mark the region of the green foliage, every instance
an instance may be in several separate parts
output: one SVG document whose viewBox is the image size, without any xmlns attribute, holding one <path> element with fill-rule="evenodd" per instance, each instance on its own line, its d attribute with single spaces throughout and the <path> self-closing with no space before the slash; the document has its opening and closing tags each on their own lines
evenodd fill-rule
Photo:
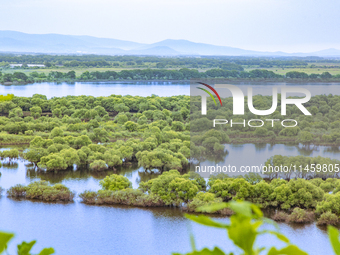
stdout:
<svg viewBox="0 0 340 255">
<path fill-rule="evenodd" d="M 328 234 L 333 250 L 336 255 L 340 255 L 340 247 L 339 234 L 339 230 L 332 226 L 328 226 Z"/>
<path fill-rule="evenodd" d="M 234 213 L 230 218 L 230 224 L 219 223 L 206 216 L 202 215 L 197 216 L 193 215 L 186 215 L 187 218 L 195 222 L 203 225 L 227 230 L 228 236 L 235 246 L 242 250 L 242 254 L 253 255 L 263 253 L 264 251 L 269 255 L 279 254 L 294 255 L 305 255 L 307 254 L 294 245 L 289 242 L 288 238 L 287 238 L 279 232 L 267 230 L 259 230 L 260 226 L 269 220 L 264 219 L 261 210 L 256 206 L 248 202 L 237 202 L 233 201 L 228 203 L 221 203 L 218 205 L 211 205 L 202 207 L 197 210 L 212 212 L 226 208 L 233 209 Z M 255 244 L 257 237 L 264 234 L 268 234 L 273 235 L 280 240 L 285 243 L 286 246 L 279 250 L 274 247 L 262 247 L 258 248 Z M 213 251 L 206 249 L 197 252 L 193 244 L 193 252 L 187 254 L 226 254 L 216 246 Z"/>
<path fill-rule="evenodd" d="M 188 211 L 193 212 L 195 212 L 197 208 L 207 205 L 217 204 L 222 202 L 222 199 L 220 198 L 216 198 L 213 194 L 209 193 L 207 193 L 199 192 L 193 199 L 192 201 L 188 203 L 187 208 L 188 206 Z"/>
<path fill-rule="evenodd" d="M 339 192 L 335 194 L 325 194 L 324 199 L 324 200 L 319 203 L 318 204 L 316 207 L 316 213 L 321 214 L 321 213 L 329 211 L 338 215 L 339 215 L 340 209 L 340 194 Z"/>
<path fill-rule="evenodd" d="M 38 181 L 28 184 L 30 185 L 24 186 L 19 184 L 10 188 L 7 192 L 8 197 L 22 197 L 28 199 L 34 199 L 41 200 L 47 202 L 61 201 L 66 202 L 73 200 L 74 194 L 65 186 L 61 184 L 56 184 L 52 186 L 46 181 Z"/>
<path fill-rule="evenodd" d="M 90 169 L 98 171 L 100 171 L 104 170 L 108 168 L 105 162 L 106 161 L 100 160 L 96 160 L 90 164 Z"/>
<path fill-rule="evenodd" d="M 41 107 L 37 106 L 32 106 L 34 107 L 31 107 L 30 111 L 32 116 L 35 118 L 37 118 L 41 116 L 42 111 Z"/>
<path fill-rule="evenodd" d="M 95 204 L 99 205 L 106 204 L 119 204 L 135 206 L 148 207 L 155 207 L 164 206 L 164 202 L 160 198 L 159 196 L 155 195 L 149 195 L 145 194 L 141 191 L 128 188 L 126 189 L 118 190 L 114 191 L 104 190 L 99 190 L 98 192 L 90 191 L 85 191 L 79 195 L 83 202 L 87 204 Z"/>
<path fill-rule="evenodd" d="M 36 242 L 35 240 L 28 243 L 24 241 L 20 244 L 17 245 L 17 254 L 20 255 L 31 255 L 32 253 L 30 252 L 33 246 L 34 246 Z M 14 236 L 14 234 L 4 232 L 0 232 L 0 254 L 4 254 L 3 253 L 5 250 L 7 253 L 7 247 L 9 242 Z M 55 252 L 53 248 L 45 248 L 39 252 L 38 255 L 47 255 L 54 254 L 54 252 Z"/>
<path fill-rule="evenodd" d="M 317 221 L 317 225 L 337 225 L 339 222 L 339 217 L 335 214 L 329 211 L 322 213 Z"/>
<path fill-rule="evenodd" d="M 139 187 L 142 191 L 157 195 L 168 205 L 178 205 L 184 202 L 187 202 L 193 199 L 201 187 L 196 180 L 190 180 L 188 176 L 181 176 L 179 172 L 175 170 L 169 170 L 171 171 L 165 172 L 158 177 L 147 182 L 141 182 Z"/>
<path fill-rule="evenodd" d="M 16 149 L 12 149 L 8 150 L 5 150 L 1 152 L 0 153 L 0 157 L 3 158 L 9 158 L 9 160 L 17 159 L 19 156 L 19 151 Z"/>
<path fill-rule="evenodd" d="M 113 175 L 107 176 L 102 180 L 101 179 L 100 184 L 104 190 L 108 190 L 113 191 L 120 190 L 132 187 L 132 185 L 130 181 L 126 177 L 119 175 L 115 174 L 111 174 Z"/>
<path fill-rule="evenodd" d="M 288 222 L 301 223 L 309 223 L 314 221 L 314 214 L 313 212 L 309 212 L 303 209 L 299 208 L 294 208 L 293 212 L 288 216 L 287 220 Z"/>
</svg>

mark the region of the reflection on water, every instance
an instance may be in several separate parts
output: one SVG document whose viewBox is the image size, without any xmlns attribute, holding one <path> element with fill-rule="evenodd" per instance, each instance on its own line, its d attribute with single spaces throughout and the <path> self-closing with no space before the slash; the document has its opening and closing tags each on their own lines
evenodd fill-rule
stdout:
<svg viewBox="0 0 340 255">
<path fill-rule="evenodd" d="M 74 191 L 80 192 L 84 191 L 83 183 L 76 185 L 82 181 L 88 181 L 93 180 L 90 182 L 94 185 L 89 189 L 93 190 L 97 190 L 100 188 L 99 181 L 109 175 L 114 174 L 119 174 L 124 176 L 128 178 L 132 183 L 133 188 L 138 188 L 140 181 L 147 181 L 158 176 L 160 174 L 153 173 L 149 173 L 145 172 L 143 168 L 137 166 L 137 164 L 133 164 L 122 167 L 117 167 L 117 171 L 110 170 L 108 171 L 92 171 L 87 168 L 82 168 L 72 171 L 60 171 L 56 172 L 50 171 L 51 172 L 41 171 L 36 169 L 31 166 L 27 169 L 27 176 L 30 180 L 34 180 L 39 179 L 48 181 L 52 184 L 61 183 L 72 185 Z"/>
<path fill-rule="evenodd" d="M 190 232 L 194 234 L 198 248 L 219 246 L 226 250 L 230 251 L 232 245 L 228 239 L 224 230 L 214 229 L 189 222 L 183 215 L 181 210 L 173 208 L 134 208 L 126 206 L 93 206 L 80 203 L 77 197 L 73 203 L 64 204 L 60 203 L 46 203 L 21 200 L 14 200 L 3 196 L 0 200 L 0 219 L 6 219 L 1 221 L 0 229 L 14 232 L 18 235 L 9 248 L 10 253 L 15 253 L 16 248 L 14 244 L 24 240 L 29 241 L 34 239 L 38 240 L 35 252 L 45 247 L 53 246 L 59 255 L 70 254 L 168 254 L 172 251 L 187 252 L 191 250 L 189 238 Z M 99 181 L 107 175 L 114 173 L 113 171 L 94 172 L 87 169 L 79 169 L 74 171 L 48 172 L 34 170 L 31 164 L 23 160 L 3 164 L 1 168 L 0 186 L 6 189 L 17 184 L 26 184 L 40 179 L 55 183 L 62 183 L 77 193 L 87 190 L 96 190 L 100 188 Z M 268 144 L 225 144 L 228 153 L 223 161 L 235 163 L 241 160 L 243 164 L 263 163 L 268 157 L 278 154 L 289 156 L 304 155 L 339 158 L 339 147 L 333 148 L 322 146 L 306 148 L 300 145 Z M 328 254 L 332 252 L 325 229 L 318 227 L 314 224 L 304 225 L 295 224 L 291 225 L 280 223 L 281 232 L 290 238 L 291 242 L 298 245 L 312 255 Z M 157 174 L 146 173 L 143 169 L 134 164 L 117 169 L 117 173 L 124 175 L 133 183 L 133 187 L 137 188 L 140 181 L 146 181 L 157 176 Z M 260 246 L 273 246 L 282 247 L 284 243 L 271 236 L 263 236 L 258 239 Z M 215 217 L 220 221 L 229 222 L 227 217 Z"/>
<path fill-rule="evenodd" d="M 199 164 L 202 166 L 211 166 L 217 163 L 220 165 L 227 165 L 236 166 L 238 169 L 242 166 L 259 166 L 267 161 L 271 157 L 275 155 L 290 156 L 294 156 L 301 155 L 311 157 L 315 157 L 319 156 L 326 157 L 333 159 L 339 159 L 340 152 L 339 147 L 317 146 L 312 145 L 306 146 L 299 144 L 276 144 L 258 143 L 256 144 L 225 144 L 225 148 L 228 152 L 224 159 L 216 162 L 216 160 L 207 160 Z"/>
<path fill-rule="evenodd" d="M 13 162 L 4 162 L 2 163 L 2 167 L 8 169 L 16 169 L 20 166 L 19 165 L 17 162 L 11 161 Z"/>
<path fill-rule="evenodd" d="M 19 96 L 29 97 L 37 93 L 46 95 L 47 98 L 56 97 L 61 97 L 69 95 L 89 95 L 97 97 L 100 96 L 107 96 L 112 94 L 119 95 L 123 95 L 141 96 L 145 97 L 154 94 L 160 96 L 189 95 L 190 93 L 190 88 L 189 83 L 171 82 L 154 82 L 142 81 L 140 82 L 80 82 L 68 83 L 64 82 L 60 83 L 47 82 L 22 85 L 14 85 L 10 86 L 0 85 L 0 94 L 6 94 L 10 93 Z M 339 95 L 339 83 L 303 83 L 267 82 L 258 83 L 254 82 L 229 82 L 227 83 L 237 85 L 246 95 L 248 86 L 252 86 L 254 95 L 258 94 L 265 95 L 272 95 L 272 87 L 293 86 L 302 87 L 307 89 L 311 92 L 312 96 L 316 95 L 327 94 Z M 226 96 L 232 96 L 228 94 L 228 90 L 226 90 Z M 224 97 L 223 93 L 219 92 L 222 97 Z"/>
<path fill-rule="evenodd" d="M 157 82 L 149 82 L 146 81 L 142 82 L 129 82 L 131 83 L 123 82 L 85 82 L 65 83 L 67 82 L 58 83 L 48 82 L 23 85 L 18 85 L 8 86 L 0 85 L 0 94 L 6 94 L 10 93 L 19 96 L 29 97 L 36 93 L 45 95 L 49 98 L 54 97 L 61 97 L 69 95 L 79 96 L 80 95 L 88 95 L 96 97 L 103 96 L 107 96 L 112 94 L 119 95 L 123 95 L 140 96 L 145 97 L 154 94 L 160 96 L 189 95 L 189 87 L 187 83 Z"/>
</svg>

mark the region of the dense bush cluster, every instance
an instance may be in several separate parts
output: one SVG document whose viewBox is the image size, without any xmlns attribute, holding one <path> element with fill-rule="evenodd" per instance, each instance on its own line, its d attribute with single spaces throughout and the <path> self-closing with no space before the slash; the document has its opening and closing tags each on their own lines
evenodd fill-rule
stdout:
<svg viewBox="0 0 340 255">
<path fill-rule="evenodd" d="M 0 114 L 5 115 L 0 118 L 0 143 L 30 143 L 29 149 L 24 153 L 24 158 L 41 168 L 49 170 L 60 170 L 71 169 L 75 166 L 83 165 L 99 171 L 115 167 L 135 161 L 148 170 L 156 168 L 162 171 L 169 169 L 182 169 L 187 166 L 190 155 L 190 142 L 188 118 L 189 114 L 189 97 L 181 96 L 162 98 L 155 96 L 149 97 L 113 96 L 96 98 L 89 96 L 70 96 L 63 98 L 53 98 L 48 100 L 45 96 L 35 94 L 33 97 L 14 97 L 8 101 L 0 101 Z M 16 158 L 14 155 L 0 157 Z"/>
<path fill-rule="evenodd" d="M 285 128 L 277 124 L 273 127 L 265 126 L 259 129 L 239 125 L 229 129 L 228 125 L 212 128 L 212 118 L 232 118 L 232 100 L 222 99 L 224 106 L 218 108 L 213 104 L 212 100 L 208 100 L 208 112 L 207 117 L 200 115 L 199 106 L 195 101 L 190 106 L 190 98 L 186 96 L 160 97 L 155 96 L 147 97 L 118 96 L 114 95 L 105 97 L 77 96 L 71 96 L 48 99 L 42 95 L 37 94 L 31 97 L 23 97 L 7 96 L 6 100 L 0 101 L 0 143 L 5 144 L 30 143 L 30 148 L 25 153 L 25 158 L 39 167 L 49 170 L 61 170 L 72 168 L 76 165 L 87 165 L 91 168 L 99 171 L 116 167 L 133 161 L 137 162 L 147 170 L 158 169 L 162 171 L 169 169 L 176 169 L 180 170 L 186 167 L 189 158 L 201 158 L 218 157 L 222 158 L 227 153 L 224 149 L 223 143 L 263 141 L 292 141 L 299 142 L 305 145 L 316 144 L 340 144 L 339 121 L 340 116 L 337 111 L 340 104 L 340 96 L 314 96 L 305 106 L 314 114 L 310 116 L 301 115 L 298 109 L 289 105 L 287 109 L 287 118 L 297 119 L 299 125 L 294 128 Z M 268 163 L 282 162 L 287 165 L 293 161 L 304 161 L 312 163 L 335 163 L 331 160 L 316 158 L 281 158 L 277 156 Z M 270 108 L 271 97 L 265 96 L 254 96 L 254 104 L 256 108 Z M 278 110 L 271 117 L 275 119 L 283 119 Z M 264 118 L 247 112 L 245 118 Z M 319 177 L 316 173 L 311 177 Z M 189 129 L 191 132 L 191 143 Z"/>
<path fill-rule="evenodd" d="M 103 189 L 97 192 L 90 191 L 86 191 L 80 195 L 84 203 L 95 204 L 122 204 L 139 206 L 176 206 L 192 212 L 203 206 L 207 206 L 237 200 L 249 201 L 263 208 L 269 208 L 279 210 L 271 217 L 277 221 L 282 221 L 298 223 L 307 223 L 313 221 L 315 216 L 319 217 L 319 224 L 335 224 L 339 221 L 334 219 L 340 216 L 339 202 L 340 194 L 337 190 L 340 186 L 340 181 L 337 179 L 331 179 L 323 180 L 319 178 L 310 180 L 300 179 L 295 179 L 288 181 L 281 179 L 275 179 L 271 181 L 264 181 L 261 177 L 249 175 L 236 177 L 232 178 L 225 174 L 221 174 L 210 177 L 208 183 L 196 173 L 192 173 L 181 175 L 177 170 L 171 170 L 162 174 L 156 178 L 139 184 L 138 190 L 131 189 L 131 184 L 126 177 L 119 176 L 114 174 L 105 178 L 101 183 Z M 233 212 L 225 208 L 225 209 L 216 211 L 217 213 L 229 215 Z M 328 194 L 329 190 L 329 183 L 332 183 L 332 194 Z M 293 213 L 288 214 L 289 210 Z M 147 204 L 143 205 L 143 201 Z"/>
<path fill-rule="evenodd" d="M 61 184 L 49 185 L 49 183 L 45 181 L 38 181 L 30 183 L 26 186 L 19 184 L 10 188 L 7 192 L 8 197 L 20 198 L 33 199 L 41 200 L 47 202 L 63 201 L 64 202 L 73 201 L 74 194 L 65 186 Z"/>
</svg>

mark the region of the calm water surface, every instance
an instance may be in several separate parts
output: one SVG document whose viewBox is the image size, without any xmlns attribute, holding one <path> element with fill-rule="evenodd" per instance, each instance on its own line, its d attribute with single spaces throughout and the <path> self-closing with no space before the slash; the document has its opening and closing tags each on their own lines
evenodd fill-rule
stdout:
<svg viewBox="0 0 340 255">
<path fill-rule="evenodd" d="M 38 244 L 35 251 L 45 246 L 53 246 L 59 254 L 170 254 L 171 251 L 186 252 L 190 251 L 189 233 L 193 232 L 199 249 L 205 246 L 211 247 L 217 245 L 229 251 L 232 244 L 228 241 L 225 231 L 206 227 L 190 222 L 184 218 L 182 213 L 179 209 L 163 208 L 146 209 L 123 206 L 93 206 L 80 203 L 80 199 L 76 197 L 75 202 L 66 204 L 14 200 L 3 196 L 0 200 L 0 220 L 1 229 L 18 233 L 9 250 L 13 253 L 15 249 L 14 243 L 24 240 L 38 239 Z M 6 189 L 17 184 L 26 184 L 39 179 L 47 180 L 53 183 L 63 183 L 77 194 L 87 189 L 96 190 L 100 188 L 99 181 L 111 172 L 102 172 L 98 173 L 85 170 L 66 171 L 58 173 L 48 173 L 34 171 L 29 163 L 21 160 L 8 164 L 4 164 L 1 168 L 0 186 Z M 331 148 L 323 146 L 316 148 L 302 149 L 297 145 L 243 144 L 239 145 L 225 145 L 229 152 L 226 161 L 236 161 L 243 156 L 243 164 L 251 164 L 256 156 L 244 158 L 244 155 L 251 155 L 255 154 L 271 156 L 271 154 L 321 156 L 336 158 L 340 156 L 338 148 Z M 289 237 L 292 243 L 296 244 L 311 254 L 331 254 L 331 250 L 325 230 L 321 229 L 314 224 L 304 225 L 295 225 L 279 224 L 281 231 Z M 145 173 L 142 168 L 134 165 L 118 171 L 133 183 L 135 189 L 140 181 L 145 181 L 156 176 Z M 263 236 L 257 241 L 261 245 L 270 245 L 282 246 L 281 242 L 270 236 Z M 227 222 L 229 218 L 225 217 L 217 219 Z"/>
<path fill-rule="evenodd" d="M 113 94 L 119 95 L 146 96 L 150 96 L 153 94 L 160 96 L 189 95 L 190 93 L 190 88 L 189 83 L 163 82 L 148 82 L 133 82 L 129 83 L 117 82 L 86 82 L 64 83 L 52 83 L 50 82 L 29 84 L 25 85 L 12 85 L 10 86 L 0 85 L 0 94 L 6 94 L 10 93 L 15 95 L 28 97 L 37 93 L 45 95 L 49 98 L 54 97 L 60 97 L 70 95 L 91 95 L 96 97 L 101 96 L 107 96 Z M 339 83 L 231 83 L 239 86 L 244 92 L 246 96 L 247 92 L 247 88 L 251 85 L 253 88 L 253 94 L 271 95 L 273 86 L 281 87 L 282 86 L 294 86 L 306 88 L 310 91 L 312 95 L 329 94 L 340 95 L 340 87 Z"/>
</svg>

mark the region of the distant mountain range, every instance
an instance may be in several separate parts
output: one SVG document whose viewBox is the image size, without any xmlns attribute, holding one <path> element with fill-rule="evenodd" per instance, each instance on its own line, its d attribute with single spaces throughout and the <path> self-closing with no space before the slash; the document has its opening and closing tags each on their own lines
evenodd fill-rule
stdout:
<svg viewBox="0 0 340 255">
<path fill-rule="evenodd" d="M 236 56 L 318 56 L 323 57 L 340 56 L 340 50 L 336 49 L 327 49 L 319 51 L 307 53 L 264 52 L 247 50 L 232 47 L 211 45 L 212 44 L 197 43 L 186 40 L 175 40 L 169 39 L 151 44 L 145 44 L 121 40 L 105 38 L 100 38 L 89 36 L 79 36 L 55 34 L 30 34 L 13 31 L 0 31 L 0 52 L 31 53 L 47 53 L 51 54 L 55 53 L 62 54 L 94 54 L 117 55 L 149 55 L 166 56 L 189 55 L 213 55 Z"/>
</svg>

